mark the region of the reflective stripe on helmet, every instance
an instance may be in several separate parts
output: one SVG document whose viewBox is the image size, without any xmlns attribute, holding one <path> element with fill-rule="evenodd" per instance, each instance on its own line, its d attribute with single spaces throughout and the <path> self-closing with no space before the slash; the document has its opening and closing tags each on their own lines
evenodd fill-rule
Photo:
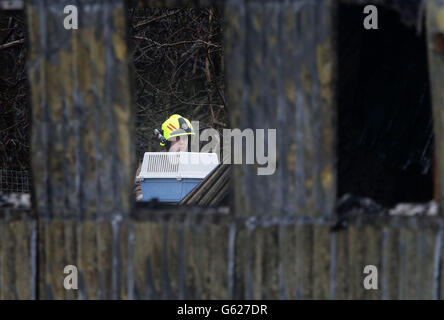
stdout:
<svg viewBox="0 0 444 320">
<path fill-rule="evenodd" d="M 170 140 L 170 138 L 176 137 L 182 135 L 194 135 L 194 131 L 190 121 L 187 119 L 177 114 L 174 114 L 168 118 L 164 123 L 163 121 L 162 127 L 163 135 L 166 140 Z"/>
</svg>

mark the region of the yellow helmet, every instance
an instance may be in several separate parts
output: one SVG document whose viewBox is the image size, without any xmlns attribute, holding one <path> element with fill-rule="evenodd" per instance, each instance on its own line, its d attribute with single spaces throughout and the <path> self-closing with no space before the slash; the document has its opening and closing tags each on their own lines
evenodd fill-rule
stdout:
<svg viewBox="0 0 444 320">
<path fill-rule="evenodd" d="M 177 114 L 174 114 L 168 118 L 164 123 L 163 121 L 162 127 L 163 135 L 166 140 L 172 141 L 171 138 L 184 135 L 194 135 L 194 130 L 189 120 Z M 162 146 L 166 145 L 161 142 L 160 145 Z"/>
</svg>

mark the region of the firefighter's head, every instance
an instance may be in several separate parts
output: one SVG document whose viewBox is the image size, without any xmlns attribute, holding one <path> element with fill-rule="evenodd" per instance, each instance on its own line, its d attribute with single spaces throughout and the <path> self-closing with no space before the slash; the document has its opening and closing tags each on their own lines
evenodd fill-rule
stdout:
<svg viewBox="0 0 444 320">
<path fill-rule="evenodd" d="M 163 136 L 167 140 L 166 143 L 160 143 L 161 146 L 165 146 L 168 151 L 173 152 L 184 152 L 189 150 L 190 142 L 190 137 L 195 134 L 191 122 L 187 119 L 177 114 L 174 114 L 168 118 L 162 125 Z"/>
</svg>

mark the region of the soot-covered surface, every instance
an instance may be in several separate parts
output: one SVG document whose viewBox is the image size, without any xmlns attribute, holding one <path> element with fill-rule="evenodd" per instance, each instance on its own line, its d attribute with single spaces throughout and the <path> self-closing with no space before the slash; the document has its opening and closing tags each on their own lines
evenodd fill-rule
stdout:
<svg viewBox="0 0 444 320">
<path fill-rule="evenodd" d="M 433 157 L 433 134 L 427 66 L 426 45 L 424 34 L 417 36 L 417 30 L 402 23 L 398 12 L 379 7 L 379 30 L 365 30 L 362 25 L 363 18 L 362 7 L 342 4 L 339 8 L 338 44 L 339 56 L 338 103 L 338 175 L 338 197 L 350 193 L 371 198 L 384 205 L 390 206 L 400 202 L 421 202 L 430 200 L 433 196 L 432 159 Z"/>
</svg>

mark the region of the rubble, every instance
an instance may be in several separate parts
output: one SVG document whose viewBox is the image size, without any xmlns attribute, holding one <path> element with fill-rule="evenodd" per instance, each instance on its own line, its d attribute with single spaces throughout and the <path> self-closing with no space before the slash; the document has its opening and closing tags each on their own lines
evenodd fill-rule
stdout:
<svg viewBox="0 0 444 320">
<path fill-rule="evenodd" d="M 8 208 L 17 209 L 30 209 L 31 205 L 31 197 L 29 193 L 10 193 L 6 194 L 4 193 L 0 193 L 0 209 Z"/>
<path fill-rule="evenodd" d="M 399 203 L 393 208 L 389 210 L 389 215 L 394 216 L 435 216 L 439 213 L 439 208 L 437 202 L 433 200 L 427 203 Z"/>
</svg>

